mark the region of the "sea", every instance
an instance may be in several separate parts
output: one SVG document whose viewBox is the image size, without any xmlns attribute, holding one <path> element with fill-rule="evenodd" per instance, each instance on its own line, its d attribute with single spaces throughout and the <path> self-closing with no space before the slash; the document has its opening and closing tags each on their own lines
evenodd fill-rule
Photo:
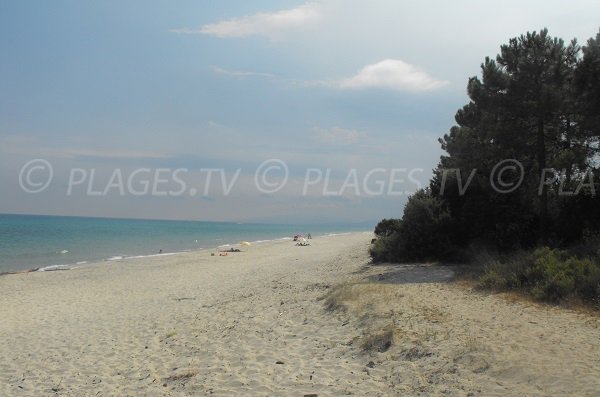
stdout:
<svg viewBox="0 0 600 397">
<path fill-rule="evenodd" d="M 55 270 L 94 263 L 120 261 L 127 258 L 139 258 L 231 246 L 246 241 L 257 244 L 265 241 L 281 239 L 291 239 L 293 235 L 310 233 L 312 237 L 361 231 L 372 231 L 374 225 L 364 224 L 312 225 L 296 225 L 219 222 L 97 218 L 83 217 L 0 214 L 0 273 L 13 272 L 36 269 L 40 271 Z"/>
</svg>

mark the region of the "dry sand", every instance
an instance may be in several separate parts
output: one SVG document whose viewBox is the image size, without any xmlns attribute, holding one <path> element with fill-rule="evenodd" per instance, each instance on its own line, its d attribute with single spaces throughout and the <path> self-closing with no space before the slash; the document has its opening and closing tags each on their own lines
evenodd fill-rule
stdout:
<svg viewBox="0 0 600 397">
<path fill-rule="evenodd" d="M 477 293 L 450 282 L 451 270 L 433 266 L 367 267 L 369 233 L 314 238 L 310 247 L 297 247 L 290 241 L 267 242 L 244 248 L 245 252 L 213 257 L 208 251 L 100 264 L 66 271 L 0 276 L 0 396 L 178 396 L 182 395 L 251 396 L 317 396 L 472 395 L 553 395 L 600 395 L 600 330 L 598 320 L 585 314 Z"/>
</svg>

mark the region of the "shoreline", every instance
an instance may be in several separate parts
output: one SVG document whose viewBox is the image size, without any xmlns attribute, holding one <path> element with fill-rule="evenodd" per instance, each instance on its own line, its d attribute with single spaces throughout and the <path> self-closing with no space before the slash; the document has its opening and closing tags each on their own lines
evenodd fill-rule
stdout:
<svg viewBox="0 0 600 397">
<path fill-rule="evenodd" d="M 43 266 L 39 266 L 17 270 L 0 272 L 0 277 L 4 276 L 21 274 L 25 273 L 63 271 L 76 269 L 81 267 L 94 266 L 110 263 L 141 259 L 147 259 L 157 257 L 170 256 L 196 252 L 216 250 L 220 248 L 237 246 L 240 242 L 229 242 L 217 246 L 208 248 L 204 247 L 192 248 L 179 251 L 158 253 L 146 254 L 135 254 L 130 256 L 126 255 L 116 255 L 108 258 L 97 260 L 86 260 L 73 263 L 56 264 Z M 345 231 L 341 232 L 322 234 L 315 234 L 315 237 L 328 237 L 348 235 L 358 233 L 373 233 L 370 231 Z M 292 240 L 294 237 L 278 237 L 271 239 L 266 239 L 250 241 L 251 244 L 259 244 L 278 241 L 285 241 Z"/>
</svg>

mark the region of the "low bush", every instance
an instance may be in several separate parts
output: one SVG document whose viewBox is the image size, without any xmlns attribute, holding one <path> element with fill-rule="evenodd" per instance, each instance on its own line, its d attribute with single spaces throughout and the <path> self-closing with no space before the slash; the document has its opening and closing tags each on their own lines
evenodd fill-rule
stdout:
<svg viewBox="0 0 600 397">
<path fill-rule="evenodd" d="M 450 215 L 447 208 L 440 199 L 432 196 L 430 190 L 418 190 L 414 195 L 410 196 L 405 207 L 402 220 L 394 219 L 385 219 L 378 224 L 375 230 L 378 238 L 371 248 L 370 252 L 374 262 L 388 261 L 393 262 L 427 261 L 432 260 L 446 260 L 456 257 L 454 245 L 452 239 Z"/>
<path fill-rule="evenodd" d="M 382 219 L 376 226 L 374 232 L 378 237 L 386 237 L 390 235 L 399 231 L 401 226 L 401 219 Z"/>
<path fill-rule="evenodd" d="M 529 253 L 522 253 L 506 258 L 493 261 L 487 265 L 484 273 L 479 278 L 479 286 L 482 288 L 500 290 L 520 290 L 529 294 L 537 300 L 549 302 L 560 302 L 565 300 L 574 299 L 595 305 L 600 304 L 600 265 L 598 261 L 588 257 L 579 257 L 568 251 L 544 247 Z"/>
<path fill-rule="evenodd" d="M 391 262 L 395 261 L 398 256 L 399 240 L 399 236 L 397 232 L 391 234 L 386 236 L 382 236 L 376 239 L 376 240 L 372 245 L 369 250 L 370 255 L 374 262 Z"/>
<path fill-rule="evenodd" d="M 600 291 L 600 266 L 589 258 L 578 258 L 574 256 L 568 256 L 568 252 L 543 248 L 534 253 L 534 262 L 526 275 L 532 286 L 532 293 L 535 298 L 542 300 L 556 302 L 571 297 L 576 297 L 585 301 L 597 302 Z"/>
</svg>

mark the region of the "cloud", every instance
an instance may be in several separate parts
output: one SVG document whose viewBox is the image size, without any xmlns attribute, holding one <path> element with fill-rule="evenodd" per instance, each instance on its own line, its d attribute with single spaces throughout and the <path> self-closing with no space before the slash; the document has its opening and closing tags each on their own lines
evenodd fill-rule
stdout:
<svg viewBox="0 0 600 397">
<path fill-rule="evenodd" d="M 216 129 L 225 129 L 226 127 L 226 126 L 218 122 L 213 120 L 209 120 L 207 123 L 208 127 Z"/>
<path fill-rule="evenodd" d="M 377 63 L 368 65 L 361 69 L 357 74 L 352 77 L 344 79 L 339 82 L 339 87 L 345 89 L 385 88 L 403 91 L 426 91 L 436 89 L 448 85 L 447 81 L 438 80 L 430 76 L 426 72 L 415 66 L 398 59 L 386 59 Z"/>
<path fill-rule="evenodd" d="M 195 29 L 187 27 L 182 27 L 180 28 L 175 28 L 169 29 L 169 32 L 173 33 L 184 34 L 196 34 L 201 33 L 199 29 Z"/>
<path fill-rule="evenodd" d="M 211 69 L 216 73 L 234 77 L 244 78 L 245 77 L 258 77 L 271 78 L 275 78 L 278 76 L 268 73 L 257 72 L 238 70 L 229 70 L 221 68 L 216 66 L 212 66 Z"/>
<path fill-rule="evenodd" d="M 338 89 L 364 89 L 383 88 L 392 90 L 413 92 L 434 90 L 445 86 L 450 82 L 443 80 L 437 80 L 416 66 L 412 65 L 401 60 L 387 59 L 377 63 L 365 66 L 355 75 L 349 78 L 333 80 L 304 80 L 284 79 L 269 73 L 238 70 L 227 70 L 213 65 L 212 70 L 216 73 L 238 78 L 253 77 L 267 78 L 295 86 L 308 87 L 318 87 Z"/>
<path fill-rule="evenodd" d="M 350 145 L 355 144 L 363 140 L 367 137 L 366 133 L 362 131 L 351 129 L 347 129 L 336 126 L 330 128 L 314 127 L 312 129 L 314 139 L 320 143 L 326 144 L 343 145 Z"/>
<path fill-rule="evenodd" d="M 268 37 L 273 40 L 277 40 L 287 31 L 299 28 L 304 28 L 308 25 L 318 21 L 321 17 L 319 6 L 312 3 L 308 3 L 295 8 L 268 13 L 263 12 L 248 16 L 226 20 L 210 24 L 204 25 L 197 29 L 191 29 L 186 27 L 169 30 L 172 32 L 183 34 L 205 34 L 221 38 L 236 38 L 257 35 Z"/>
</svg>

